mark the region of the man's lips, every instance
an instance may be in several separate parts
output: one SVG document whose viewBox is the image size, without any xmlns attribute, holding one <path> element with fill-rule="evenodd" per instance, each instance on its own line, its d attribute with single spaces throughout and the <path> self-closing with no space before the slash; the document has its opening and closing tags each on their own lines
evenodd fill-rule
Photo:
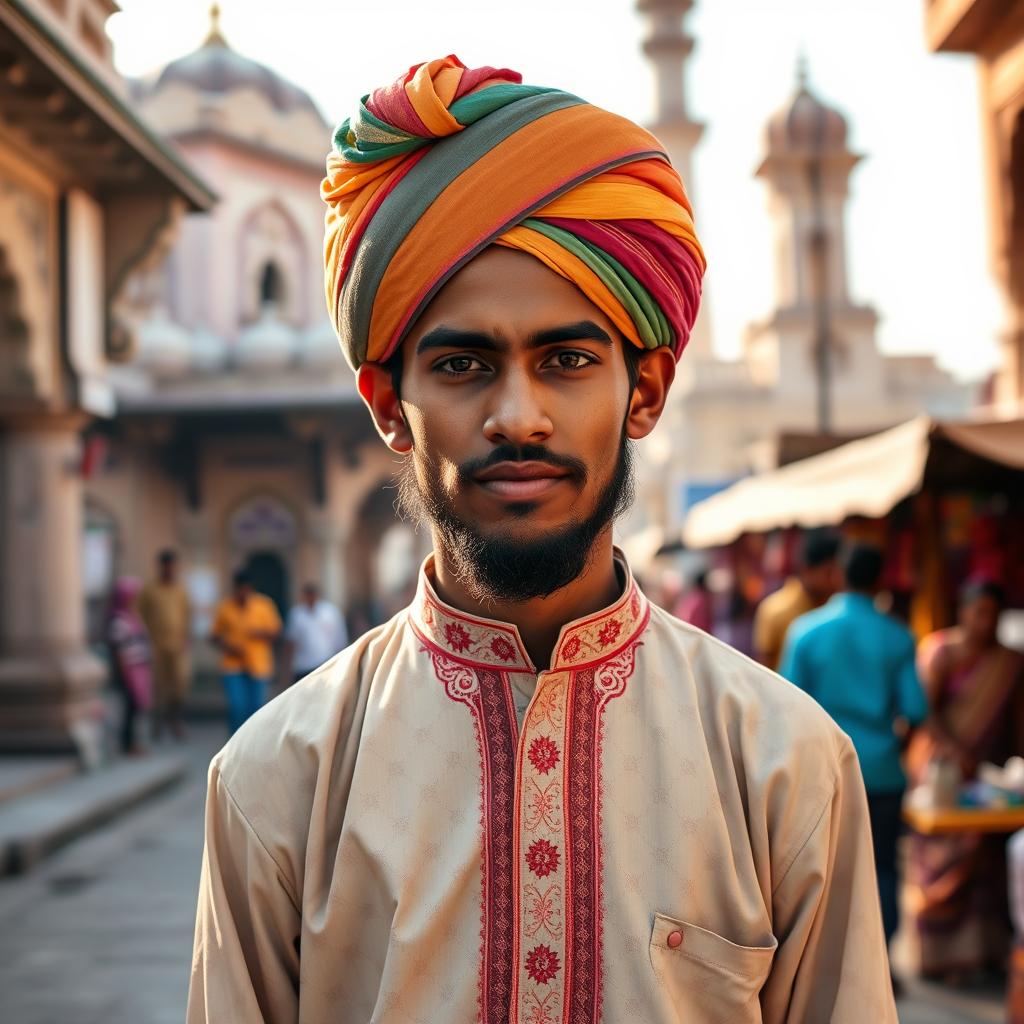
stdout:
<svg viewBox="0 0 1024 1024">
<path fill-rule="evenodd" d="M 552 489 L 569 476 L 567 471 L 548 463 L 534 462 L 501 462 L 474 475 L 475 481 L 489 491 L 502 497 L 520 500 L 535 498 Z"/>
</svg>

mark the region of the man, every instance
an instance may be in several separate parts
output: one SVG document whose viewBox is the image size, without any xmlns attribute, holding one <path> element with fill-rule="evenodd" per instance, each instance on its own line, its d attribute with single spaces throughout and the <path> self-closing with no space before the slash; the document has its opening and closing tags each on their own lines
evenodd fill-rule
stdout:
<svg viewBox="0 0 1024 1024">
<path fill-rule="evenodd" d="M 916 672 L 914 638 L 905 627 L 875 609 L 874 602 L 884 564 L 880 550 L 866 545 L 855 545 L 846 556 L 844 568 L 846 591 L 836 595 L 824 606 L 797 619 L 790 628 L 781 673 L 817 700 L 851 739 L 856 750 L 867 793 L 884 928 L 887 943 L 898 927 L 897 843 L 900 830 L 902 797 L 906 782 L 900 762 L 900 741 L 894 728 L 898 719 L 911 726 L 921 723 L 927 715 L 927 701 Z"/>
<path fill-rule="evenodd" d="M 338 609 L 330 602 L 320 596 L 319 587 L 311 582 L 304 585 L 300 602 L 293 606 L 289 613 L 285 634 L 286 638 L 286 656 L 294 682 L 301 679 L 325 662 L 349 643 L 344 621 Z"/>
<path fill-rule="evenodd" d="M 515 72 L 467 68 L 452 57 L 417 66 L 393 86 L 368 94 L 328 158 L 327 287 L 342 344 L 382 438 L 404 461 L 402 501 L 429 519 L 434 543 L 412 605 L 288 691 L 245 727 L 211 765 L 206 840 L 189 1007 L 189 1021 L 487 1022 L 895 1021 L 873 881 L 865 801 L 852 747 L 812 701 L 725 646 L 649 604 L 611 543 L 612 521 L 629 497 L 631 444 L 654 429 L 693 321 L 704 263 L 684 193 L 657 140 L 631 123 L 560 91 L 523 86 Z"/>
<path fill-rule="evenodd" d="M 763 599 L 755 612 L 753 631 L 754 653 L 761 663 L 775 670 L 779 667 L 787 631 L 795 619 L 824 604 L 837 589 L 838 568 L 836 561 L 840 543 L 834 535 L 821 531 L 813 531 L 805 536 L 799 559 L 798 575 L 790 577 L 781 588 Z"/>
<path fill-rule="evenodd" d="M 281 631 L 281 622 L 275 603 L 267 596 L 254 592 L 251 580 L 247 572 L 240 570 L 233 575 L 233 594 L 221 602 L 216 611 L 210 637 L 212 643 L 220 649 L 222 681 L 228 705 L 229 734 L 233 734 L 246 720 L 266 702 L 269 685 L 274 673 L 273 645 Z"/>
<path fill-rule="evenodd" d="M 180 740 L 184 738 L 183 707 L 189 689 L 191 672 L 189 647 L 191 612 L 188 595 L 178 578 L 178 559 L 175 551 L 167 549 L 158 553 L 156 578 L 144 587 L 139 599 L 139 613 L 149 633 L 155 692 L 153 732 L 159 738 L 165 725 L 169 727 L 174 737 Z"/>
</svg>

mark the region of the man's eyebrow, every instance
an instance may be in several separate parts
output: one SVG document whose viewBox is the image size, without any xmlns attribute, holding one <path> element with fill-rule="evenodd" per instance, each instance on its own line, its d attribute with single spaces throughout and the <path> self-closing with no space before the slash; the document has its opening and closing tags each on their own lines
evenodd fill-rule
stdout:
<svg viewBox="0 0 1024 1024">
<path fill-rule="evenodd" d="M 465 348 L 496 352 L 506 351 L 508 347 L 506 343 L 484 332 L 462 330 L 442 325 L 425 334 L 416 345 L 416 355 L 430 350 L 445 348 Z M 593 321 L 585 320 L 538 331 L 527 341 L 527 347 L 532 349 L 565 342 L 588 340 L 612 345 L 612 337 Z"/>
<path fill-rule="evenodd" d="M 535 348 L 565 342 L 589 340 L 611 345 L 612 339 L 609 334 L 595 323 L 588 320 L 584 320 L 574 323 L 560 326 L 540 331 L 534 334 L 528 342 L 528 347 Z"/>
<path fill-rule="evenodd" d="M 507 347 L 490 335 L 484 332 L 460 330 L 442 325 L 430 331 L 420 339 L 416 346 L 416 355 L 433 349 L 448 348 L 468 348 L 487 351 L 502 351 Z"/>
</svg>

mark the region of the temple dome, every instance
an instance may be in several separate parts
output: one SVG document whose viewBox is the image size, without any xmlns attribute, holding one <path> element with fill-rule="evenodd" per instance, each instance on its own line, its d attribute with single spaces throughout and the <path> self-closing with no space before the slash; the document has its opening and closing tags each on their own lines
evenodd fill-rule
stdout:
<svg viewBox="0 0 1024 1024">
<path fill-rule="evenodd" d="M 345 364 L 337 335 L 329 320 L 325 316 L 301 333 L 299 347 L 299 358 L 303 365 L 313 367 L 337 367 L 344 368 Z"/>
<path fill-rule="evenodd" d="M 801 63 L 798 73 L 797 87 L 791 99 L 770 118 L 767 127 L 767 141 L 769 150 L 846 149 L 848 126 L 844 116 L 818 99 L 808 88 L 806 69 Z"/>
<path fill-rule="evenodd" d="M 171 319 L 165 306 L 160 302 L 152 310 L 148 319 L 141 324 L 138 330 L 139 362 L 157 376 L 178 376 L 188 371 L 191 358 L 191 347 L 189 332 Z"/>
<path fill-rule="evenodd" d="M 282 113 L 289 113 L 300 108 L 307 109 L 323 120 L 314 102 L 307 93 L 266 66 L 239 53 L 229 46 L 219 27 L 219 8 L 215 3 L 211 9 L 211 25 L 208 35 L 200 48 L 168 64 L 158 76 L 152 91 L 157 93 L 162 87 L 175 83 L 183 84 L 207 95 L 222 95 L 243 89 L 252 89 L 261 93 L 276 110 Z"/>
<path fill-rule="evenodd" d="M 247 327 L 240 333 L 235 350 L 235 362 L 238 367 L 258 371 L 269 371 L 283 368 L 291 363 L 296 353 L 297 341 L 297 331 L 281 319 L 274 304 L 268 303 L 263 306 L 259 319 Z"/>
</svg>

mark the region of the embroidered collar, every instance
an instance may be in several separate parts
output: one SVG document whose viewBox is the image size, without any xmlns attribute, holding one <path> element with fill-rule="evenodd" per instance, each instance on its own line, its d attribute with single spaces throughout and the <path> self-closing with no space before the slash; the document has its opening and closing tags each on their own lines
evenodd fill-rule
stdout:
<svg viewBox="0 0 1024 1024">
<path fill-rule="evenodd" d="M 462 612 L 444 603 L 437 595 L 432 585 L 434 556 L 430 554 L 421 568 L 417 592 L 409 611 L 410 624 L 422 641 L 453 659 L 470 666 L 516 672 L 536 672 L 515 625 Z M 650 605 L 634 580 L 622 553 L 616 548 L 615 557 L 625 579 L 623 593 L 614 603 L 598 612 L 562 626 L 552 657 L 551 672 L 586 668 L 613 658 L 641 634 L 649 621 Z"/>
</svg>

